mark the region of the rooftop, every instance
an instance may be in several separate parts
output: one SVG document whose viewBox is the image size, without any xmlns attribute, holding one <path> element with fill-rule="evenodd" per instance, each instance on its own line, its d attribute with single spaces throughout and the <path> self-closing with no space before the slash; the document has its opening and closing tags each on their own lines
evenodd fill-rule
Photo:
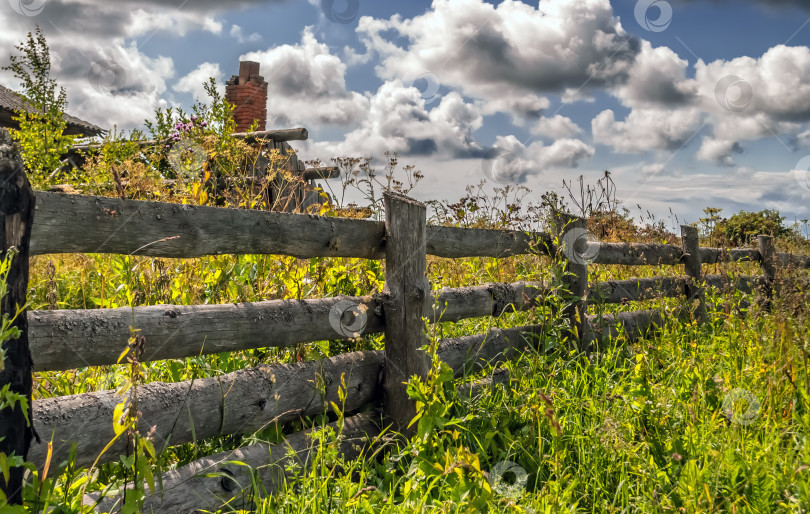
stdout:
<svg viewBox="0 0 810 514">
<path fill-rule="evenodd" d="M 25 110 L 30 110 L 24 100 L 17 92 L 0 85 L 0 127 L 11 127 L 16 128 L 17 124 L 12 119 L 16 111 Z M 67 122 L 67 128 L 64 134 L 71 135 L 77 135 L 88 137 L 101 135 L 105 130 L 91 123 L 65 113 L 62 118 Z"/>
</svg>

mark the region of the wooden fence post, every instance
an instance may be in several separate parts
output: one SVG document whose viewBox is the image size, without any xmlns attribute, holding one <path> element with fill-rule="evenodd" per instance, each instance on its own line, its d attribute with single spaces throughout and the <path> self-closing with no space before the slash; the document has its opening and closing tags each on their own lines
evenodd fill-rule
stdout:
<svg viewBox="0 0 810 514">
<path fill-rule="evenodd" d="M 687 225 L 681 225 L 682 248 L 683 252 L 682 260 L 684 264 L 686 273 L 691 279 L 691 283 L 687 285 L 686 295 L 690 305 L 690 312 L 699 323 L 706 319 L 706 311 L 704 290 L 700 285 L 702 279 L 701 262 L 699 240 L 699 233 L 697 228 Z M 699 302 L 696 308 L 692 311 L 692 304 L 696 300 Z"/>
<path fill-rule="evenodd" d="M 427 342 L 424 327 L 423 315 L 427 312 L 425 308 L 430 298 L 430 292 L 426 276 L 426 210 L 425 205 L 401 194 L 384 192 L 385 211 L 386 253 L 385 262 L 386 274 L 383 302 L 385 321 L 385 376 L 384 383 L 386 416 L 399 425 L 400 431 L 404 431 L 416 414 L 415 402 L 408 397 L 406 392 L 408 379 L 415 375 L 426 379 L 429 369 L 428 357 L 421 349 Z"/>
<path fill-rule="evenodd" d="M 33 436 L 32 371 L 33 365 L 28 342 L 28 329 L 26 311 L 17 314 L 17 310 L 26 305 L 29 269 L 29 247 L 34 210 L 34 195 L 25 173 L 23 162 L 16 146 L 6 130 L 0 128 L 0 245 L 0 258 L 5 259 L 13 251 L 7 278 L 7 289 L 0 306 L 0 313 L 14 319 L 13 326 L 19 330 L 19 337 L 3 341 L 4 366 L 0 374 L 0 389 L 9 385 L 9 392 L 26 397 L 28 405 L 26 414 L 19 403 L 5 407 L 0 412 L 0 451 L 8 456 L 13 454 L 26 460 Z M 0 487 L 11 504 L 21 504 L 24 467 L 11 467 L 8 482 L 0 473 Z"/>
<path fill-rule="evenodd" d="M 577 348 L 582 351 L 587 338 L 585 332 L 587 328 L 586 316 L 587 312 L 587 302 L 585 297 L 588 287 L 588 265 L 587 247 L 587 223 L 585 219 L 565 213 L 560 213 L 555 220 L 557 233 L 559 237 L 565 263 L 563 283 L 571 295 L 580 299 L 565 308 L 562 314 L 570 320 L 573 331 L 576 336 Z"/>
<path fill-rule="evenodd" d="M 766 309 L 770 310 L 772 306 L 773 285 L 776 278 L 776 268 L 777 262 L 774 244 L 774 237 L 766 235 L 758 235 L 758 245 L 761 258 L 761 264 L 764 275 L 764 281 L 762 293 L 763 297 L 763 301 L 762 306 Z"/>
</svg>

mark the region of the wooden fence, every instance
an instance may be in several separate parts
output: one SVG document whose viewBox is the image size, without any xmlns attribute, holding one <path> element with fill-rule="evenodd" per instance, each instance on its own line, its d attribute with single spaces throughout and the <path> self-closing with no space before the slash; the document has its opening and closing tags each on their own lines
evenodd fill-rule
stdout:
<svg viewBox="0 0 810 514">
<path fill-rule="evenodd" d="M 382 397 L 385 420 L 404 428 L 415 413 L 414 403 L 407 398 L 404 383 L 413 375 L 426 376 L 428 364 L 420 348 L 425 342 L 423 316 L 434 322 L 500 315 L 511 310 L 527 310 L 552 292 L 544 284 L 522 282 L 443 289 L 434 296 L 425 276 L 427 255 L 450 258 L 515 256 L 523 254 L 562 255 L 566 260 L 568 287 L 577 300 L 563 314 L 571 318 L 577 341 L 585 351 L 601 337 L 614 336 L 622 329 L 634 338 L 662 321 L 659 310 L 638 311 L 598 317 L 586 315 L 590 304 L 684 296 L 695 299 L 697 319 L 706 315 L 702 287 L 729 284 L 727 276 L 703 276 L 701 264 L 734 261 L 760 262 L 765 272 L 761 277 L 739 277 L 729 285 L 746 290 L 772 285 L 778 265 L 810 268 L 810 257 L 775 253 L 771 238 L 759 237 L 759 250 L 698 248 L 696 228 L 682 226 L 683 246 L 587 242 L 582 219 L 561 220 L 558 235 L 504 230 L 473 229 L 427 225 L 425 205 L 398 194 L 385 193 L 385 222 L 36 192 L 28 205 L 25 194 L 0 196 L 5 228 L 4 251 L 16 245 L 14 294 L 3 304 L 4 314 L 25 303 L 28 256 L 57 253 L 104 253 L 184 258 L 223 254 L 276 254 L 306 258 L 332 256 L 386 260 L 384 293 L 371 296 L 269 301 L 219 305 L 164 305 L 114 309 L 29 311 L 14 322 L 28 330 L 8 348 L 30 345 L 34 371 L 61 370 L 115 364 L 134 327 L 146 338 L 142 361 L 185 358 L 196 355 L 346 338 L 334 325 L 362 334 L 385 333 L 385 350 L 347 353 L 318 361 L 259 366 L 215 377 L 175 383 L 149 383 L 138 388 L 139 427 L 152 433 L 157 448 L 228 434 L 250 434 L 274 422 L 283 422 L 325 413 L 330 402 L 338 402 L 342 376 L 346 387 L 346 412 L 354 412 Z M 260 469 L 260 479 L 271 489 L 281 480 L 283 467 L 268 465 L 291 457 L 284 448 L 291 447 L 303 462 L 311 456 L 306 433 L 297 433 L 278 446 L 254 445 L 206 458 L 165 474 L 162 491 L 148 498 L 144 509 L 169 512 L 215 507 L 241 495 L 248 481 L 246 468 L 225 462 L 237 459 Z M 117 460 L 127 445 L 121 437 L 102 455 L 105 446 L 113 439 L 112 412 L 121 399 L 111 390 L 33 401 L 33 425 L 44 440 L 54 439 L 52 465 L 65 461 L 74 442 L 78 466 Z M 522 326 L 440 341 L 438 354 L 459 376 L 518 356 L 540 331 L 540 326 Z M 685 265 L 686 276 L 588 283 L 587 266 L 592 263 L 626 265 Z M 372 414 L 357 414 L 344 420 L 342 449 L 350 456 L 381 431 Z M 21 166 L 15 169 L 0 156 L 0 177 L 28 192 Z M 42 467 L 47 455 L 47 444 L 32 444 L 27 458 Z M 26 362 L 9 362 L 7 350 L 6 368 L 24 366 Z M 228 477 L 202 476 L 220 470 Z"/>
</svg>

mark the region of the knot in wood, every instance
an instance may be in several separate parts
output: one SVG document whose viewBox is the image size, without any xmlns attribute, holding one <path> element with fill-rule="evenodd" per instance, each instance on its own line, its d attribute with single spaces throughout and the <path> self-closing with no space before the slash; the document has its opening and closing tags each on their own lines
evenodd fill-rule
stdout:
<svg viewBox="0 0 810 514">
<path fill-rule="evenodd" d="M 415 285 L 410 288 L 409 295 L 410 299 L 414 301 L 423 301 L 426 297 L 426 290 L 423 286 L 419 285 Z"/>
<path fill-rule="evenodd" d="M 493 283 L 486 286 L 492 298 L 492 315 L 497 317 L 506 312 L 513 312 L 516 305 L 520 302 L 521 298 L 517 289 L 506 284 L 500 283 Z"/>
<path fill-rule="evenodd" d="M 225 468 L 220 468 L 219 471 L 222 475 L 220 482 L 222 489 L 228 492 L 232 492 L 236 490 L 239 485 L 233 477 L 234 477 L 233 473 L 229 470 Z"/>
</svg>

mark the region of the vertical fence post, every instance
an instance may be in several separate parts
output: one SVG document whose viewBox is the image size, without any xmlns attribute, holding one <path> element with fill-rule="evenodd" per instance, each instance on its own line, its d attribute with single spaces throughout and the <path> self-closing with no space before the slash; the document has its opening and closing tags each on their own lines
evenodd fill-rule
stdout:
<svg viewBox="0 0 810 514">
<path fill-rule="evenodd" d="M 699 323 L 706 319 L 706 311 L 704 291 L 700 284 L 702 280 L 701 262 L 699 240 L 699 233 L 697 228 L 687 225 L 681 225 L 682 248 L 683 252 L 682 261 L 684 264 L 686 273 L 691 279 L 691 283 L 687 285 L 687 297 L 690 307 L 690 312 Z M 697 307 L 693 310 L 692 304 L 696 301 L 695 300 L 699 301 Z"/>
<path fill-rule="evenodd" d="M 26 305 L 29 269 L 29 246 L 34 210 L 34 195 L 25 173 L 23 163 L 17 148 L 7 131 L 0 128 L 0 246 L 0 258 L 6 259 L 11 251 L 13 255 L 8 269 L 6 294 L 2 299 L 0 310 L 3 316 L 15 317 L 13 325 L 19 332 L 19 337 L 2 342 L 4 358 L 3 368 L 0 372 L 0 389 L 9 386 L 9 392 L 27 398 L 28 412 L 23 411 L 19 402 L 0 410 L 0 451 L 8 456 L 12 454 L 26 459 L 34 433 L 32 422 L 32 360 L 28 343 L 28 329 L 26 311 L 21 311 L 18 316 L 16 311 Z M 11 504 L 22 504 L 23 467 L 11 467 L 8 482 L 0 473 L 0 487 Z"/>
<path fill-rule="evenodd" d="M 762 306 L 766 309 L 770 310 L 772 305 L 773 285 L 776 278 L 776 265 L 777 261 L 776 256 L 773 237 L 766 235 L 758 235 L 758 245 L 761 258 L 761 264 L 764 275 L 764 283 L 762 287 L 763 302 Z"/>
<path fill-rule="evenodd" d="M 579 298 L 564 309 L 563 315 L 570 320 L 572 329 L 576 335 L 577 346 L 579 350 L 585 350 L 583 346 L 587 340 L 585 332 L 587 327 L 587 303 L 585 298 L 588 286 L 587 251 L 588 238 L 587 223 L 585 219 L 565 213 L 559 213 L 555 219 L 556 231 L 560 239 L 565 266 L 562 280 L 563 284 L 573 297 Z"/>
<path fill-rule="evenodd" d="M 427 377 L 429 366 L 427 356 L 420 348 L 427 343 L 424 327 L 423 317 L 430 294 L 426 276 L 426 210 L 425 205 L 401 194 L 384 192 L 386 241 L 385 274 L 385 288 L 383 296 L 383 305 L 385 317 L 385 413 L 388 418 L 399 424 L 400 432 L 404 430 L 416 414 L 415 402 L 406 395 L 406 384 L 411 376 Z"/>
</svg>

